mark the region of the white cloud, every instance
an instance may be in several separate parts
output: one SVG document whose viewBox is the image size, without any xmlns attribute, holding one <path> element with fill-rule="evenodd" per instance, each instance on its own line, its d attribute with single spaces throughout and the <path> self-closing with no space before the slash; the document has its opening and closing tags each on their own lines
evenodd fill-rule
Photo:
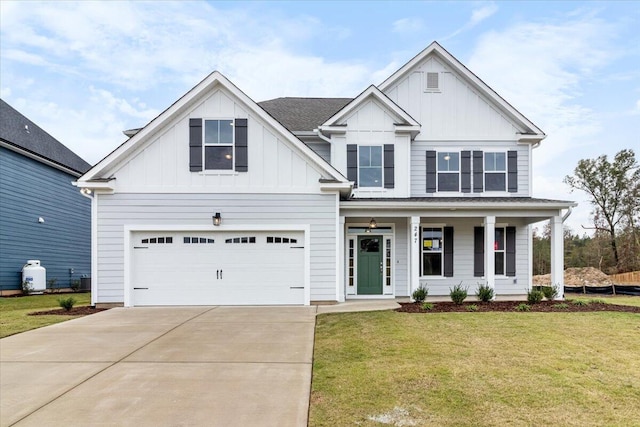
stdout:
<svg viewBox="0 0 640 427">
<path fill-rule="evenodd" d="M 473 10 L 470 19 L 461 27 L 456 30 L 452 33 L 445 37 L 441 38 L 441 41 L 447 40 L 452 38 L 473 28 L 486 19 L 490 17 L 495 14 L 498 10 L 498 6 L 494 3 L 484 4 L 482 7 Z"/>
<path fill-rule="evenodd" d="M 424 28 L 424 24 L 421 18 L 412 17 L 410 18 L 404 18 L 394 21 L 392 25 L 392 30 L 394 33 L 407 34 L 414 34 L 420 31 Z"/>
</svg>

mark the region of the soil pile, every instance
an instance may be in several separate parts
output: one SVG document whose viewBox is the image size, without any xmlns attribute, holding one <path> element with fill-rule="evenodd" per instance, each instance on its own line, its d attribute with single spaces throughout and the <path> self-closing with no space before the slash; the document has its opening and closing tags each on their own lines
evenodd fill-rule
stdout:
<svg viewBox="0 0 640 427">
<path fill-rule="evenodd" d="M 597 268 L 591 267 L 585 267 L 583 268 L 567 268 L 564 273 L 564 285 L 567 286 L 579 287 L 586 286 L 609 286 L 613 284 L 612 280 L 607 275 Z M 533 276 L 533 285 L 551 285 L 550 280 L 550 274 L 542 275 Z"/>
</svg>

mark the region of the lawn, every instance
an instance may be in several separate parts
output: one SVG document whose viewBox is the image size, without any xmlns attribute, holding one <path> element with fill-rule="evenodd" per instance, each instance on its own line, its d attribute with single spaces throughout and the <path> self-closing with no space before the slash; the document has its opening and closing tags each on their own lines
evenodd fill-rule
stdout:
<svg viewBox="0 0 640 427">
<path fill-rule="evenodd" d="M 384 425 L 449 426 L 623 426 L 640 425 L 640 315 L 631 313 L 467 313 L 411 314 L 388 312 L 326 314 L 317 317 L 310 415 L 310 426 L 380 426 Z M 620 297 L 635 305 L 640 304 L 640 297 Z"/>
<path fill-rule="evenodd" d="M 76 316 L 51 315 L 29 316 L 28 313 L 50 309 L 59 308 L 58 298 L 62 298 L 72 296 L 77 300 L 75 306 L 86 306 L 90 305 L 90 293 L 78 293 L 74 294 L 57 294 L 35 295 L 20 297 L 4 297 L 0 298 L 0 338 L 33 329 L 65 321 L 73 318 Z"/>
</svg>

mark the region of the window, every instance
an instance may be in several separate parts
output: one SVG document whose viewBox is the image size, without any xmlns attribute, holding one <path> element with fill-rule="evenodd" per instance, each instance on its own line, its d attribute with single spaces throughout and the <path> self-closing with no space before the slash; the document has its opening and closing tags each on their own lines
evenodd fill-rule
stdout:
<svg viewBox="0 0 640 427">
<path fill-rule="evenodd" d="M 505 275 L 505 228 L 500 227 L 496 227 L 495 230 L 494 248 L 495 256 L 495 275 Z"/>
<path fill-rule="evenodd" d="M 155 238 L 150 238 L 142 239 L 141 242 L 143 244 L 172 244 L 173 242 L 172 237 L 153 237 Z"/>
<path fill-rule="evenodd" d="M 246 243 L 256 243 L 256 238 L 254 237 L 233 237 L 235 238 L 230 238 L 225 240 L 225 243 L 229 244 Z"/>
<path fill-rule="evenodd" d="M 484 159 L 484 167 L 485 191 L 506 191 L 506 154 L 503 152 L 485 152 Z"/>
<path fill-rule="evenodd" d="M 210 170 L 229 170 L 233 169 L 234 140 L 234 133 L 233 120 L 228 119 L 222 120 L 204 120 L 204 142 L 203 147 L 204 151 L 205 169 Z"/>
<path fill-rule="evenodd" d="M 453 191 L 457 192 L 460 191 L 459 181 L 460 161 L 460 154 L 457 152 L 437 152 L 438 191 Z"/>
<path fill-rule="evenodd" d="M 383 187 L 383 175 L 382 146 L 358 146 L 358 173 L 359 171 L 358 184 L 361 187 Z"/>
<path fill-rule="evenodd" d="M 214 243 L 214 239 L 201 237 L 183 237 L 183 243 L 188 244 L 212 244 Z"/>
<path fill-rule="evenodd" d="M 385 242 L 386 247 L 385 250 L 386 251 L 385 256 L 385 262 L 386 266 L 385 273 L 385 285 L 390 287 L 392 283 L 391 282 L 391 267 L 392 263 L 391 256 L 391 239 L 386 239 Z"/>
<path fill-rule="evenodd" d="M 268 236 L 266 239 L 266 243 L 270 244 L 275 243 L 286 243 L 284 244 L 293 243 L 297 243 L 297 239 L 285 237 L 280 237 Z"/>
<path fill-rule="evenodd" d="M 355 259 L 354 250 L 354 243 L 355 239 L 349 239 L 349 245 L 348 243 L 349 248 L 348 257 L 348 277 L 349 275 L 348 284 L 349 288 L 354 286 Z"/>
<path fill-rule="evenodd" d="M 442 228 L 428 228 L 426 227 L 422 229 L 422 276 L 442 276 L 443 267 L 443 232 Z"/>
</svg>

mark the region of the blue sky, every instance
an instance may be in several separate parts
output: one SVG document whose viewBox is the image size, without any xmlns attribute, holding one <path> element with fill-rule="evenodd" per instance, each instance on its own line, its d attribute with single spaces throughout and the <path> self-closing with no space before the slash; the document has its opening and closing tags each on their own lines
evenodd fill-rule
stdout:
<svg viewBox="0 0 640 427">
<path fill-rule="evenodd" d="M 549 135 L 534 152 L 534 196 L 581 202 L 567 223 L 575 231 L 582 232 L 580 225 L 588 225 L 590 208 L 585 194 L 571 193 L 561 179 L 572 172 L 579 159 L 605 154 L 611 157 L 622 148 L 634 148 L 640 158 L 640 2 L 246 2 L 17 2 L 4 0 L 0 4 L 0 94 L 2 98 L 93 165 L 126 139 L 120 131 L 144 125 L 212 71 L 219 70 L 256 101 L 283 96 L 355 96 L 372 83 L 378 84 L 435 39 L 445 48 Z"/>
</svg>

